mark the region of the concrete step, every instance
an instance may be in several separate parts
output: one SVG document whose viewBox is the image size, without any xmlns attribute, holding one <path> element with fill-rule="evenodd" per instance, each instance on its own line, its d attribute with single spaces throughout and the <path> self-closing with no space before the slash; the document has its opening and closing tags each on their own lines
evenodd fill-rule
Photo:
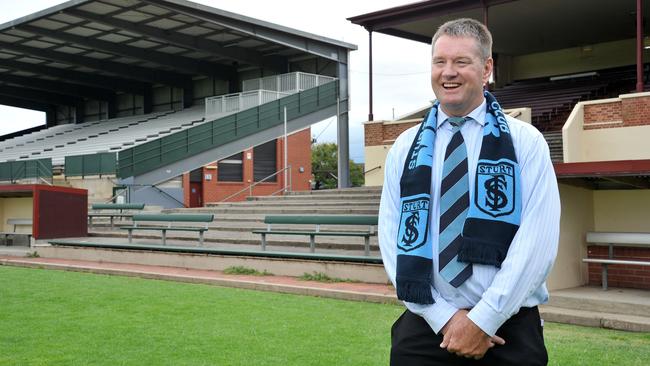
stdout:
<svg viewBox="0 0 650 366">
<path fill-rule="evenodd" d="M 248 201 L 259 202 L 269 201 L 284 202 L 292 202 L 296 201 L 307 202 L 312 202 L 315 200 L 321 201 L 328 200 L 340 200 L 363 201 L 370 200 L 379 202 L 381 195 L 380 193 L 369 193 L 367 194 L 329 194 L 299 195 L 271 196 L 254 196 L 246 198 Z"/>
<path fill-rule="evenodd" d="M 217 215 L 226 215 L 235 214 L 239 215 L 246 214 L 266 215 L 277 214 L 291 214 L 295 215 L 306 214 L 320 214 L 341 215 L 346 214 L 369 215 L 378 215 L 378 206 L 356 207 L 348 207 L 344 206 L 336 207 L 326 207 L 322 208 L 312 205 L 308 207 L 298 207 L 294 208 L 280 207 L 207 207 L 178 210 L 179 209 L 167 210 L 163 212 L 210 213 Z"/>
<path fill-rule="evenodd" d="M 250 232 L 254 230 L 267 228 L 267 224 L 263 223 L 263 217 L 258 221 L 227 221 L 217 217 L 213 222 L 208 225 L 209 230 L 231 232 L 234 236 L 239 232 Z M 319 230 L 323 232 L 358 231 L 368 231 L 369 225 L 320 225 Z M 113 230 L 110 229 L 109 221 L 107 219 L 100 222 L 93 221 L 92 231 L 121 231 L 120 226 L 128 226 L 133 223 L 127 220 L 123 221 L 115 221 Z M 279 230 L 285 229 L 290 230 L 313 230 L 316 226 L 312 224 L 306 225 L 286 225 L 274 224 L 272 229 Z M 199 227 L 203 227 L 201 224 Z"/>
<path fill-rule="evenodd" d="M 603 328 L 639 332 L 650 332 L 650 318 L 636 315 L 627 315 L 615 313 L 609 313 L 563 308 L 546 305 L 544 305 L 539 307 L 541 316 L 545 321 Z"/>
<path fill-rule="evenodd" d="M 215 203 L 209 203 L 205 205 L 208 207 L 217 207 L 221 208 L 226 207 L 286 207 L 290 208 L 295 207 L 312 207 L 316 205 L 319 207 L 330 207 L 332 206 L 339 207 L 347 205 L 358 207 L 379 208 L 379 202 L 351 200 L 324 200 L 320 199 L 318 200 L 302 200 L 298 201 L 294 200 L 287 200 L 251 201 L 237 202 Z"/>
<path fill-rule="evenodd" d="M 380 193 L 382 187 L 358 187 L 356 188 L 333 189 L 321 190 L 301 191 L 289 192 L 288 195 L 304 195 L 341 194 L 377 193 Z"/>
<path fill-rule="evenodd" d="M 35 251 L 26 245 L 22 246 L 17 245 L 13 246 L 0 245 L 0 256 L 22 257 L 26 257 Z"/>
<path fill-rule="evenodd" d="M 238 233 L 241 235 L 232 235 L 232 233 L 220 233 L 214 231 L 206 233 L 204 240 L 204 246 L 209 247 L 236 246 L 251 246 L 257 248 L 261 248 L 261 242 L 260 235 L 249 233 Z M 364 245 L 363 238 L 331 237 L 321 236 L 316 238 L 316 251 L 323 250 L 350 250 L 363 251 Z M 267 246 L 291 248 L 309 248 L 309 236 L 295 236 L 271 235 L 267 237 Z M 88 233 L 90 237 L 105 238 L 120 238 L 122 243 L 127 243 L 128 241 L 126 232 L 94 230 Z M 198 235 L 191 235 L 191 233 L 176 233 L 170 234 L 168 232 L 167 239 L 168 245 L 174 242 L 190 242 L 198 244 Z M 160 234 L 149 234 L 143 231 L 139 232 L 135 231 L 133 235 L 133 241 L 137 242 L 142 239 L 153 240 L 161 240 Z M 379 249 L 376 237 L 371 237 L 370 242 L 370 247 L 371 253 L 378 255 Z"/>
<path fill-rule="evenodd" d="M 557 308 L 563 308 L 583 311 L 618 314 L 640 316 L 650 318 L 650 292 L 646 290 L 622 289 L 611 288 L 605 292 L 599 287 L 580 287 L 582 288 L 553 291 L 550 297 L 548 305 Z"/>
</svg>

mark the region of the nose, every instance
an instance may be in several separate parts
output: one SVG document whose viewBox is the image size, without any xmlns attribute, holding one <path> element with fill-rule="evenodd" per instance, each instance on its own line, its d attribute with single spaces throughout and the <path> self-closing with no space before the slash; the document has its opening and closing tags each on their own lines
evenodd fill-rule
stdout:
<svg viewBox="0 0 650 366">
<path fill-rule="evenodd" d="M 442 77 L 446 79 L 452 79 L 458 75 L 458 74 L 453 65 L 453 63 L 445 63 L 445 64 L 442 70 Z"/>
</svg>

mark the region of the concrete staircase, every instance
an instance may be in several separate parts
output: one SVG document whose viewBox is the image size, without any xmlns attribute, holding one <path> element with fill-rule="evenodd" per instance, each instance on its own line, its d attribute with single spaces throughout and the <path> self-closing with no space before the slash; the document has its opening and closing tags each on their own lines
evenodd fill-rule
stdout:
<svg viewBox="0 0 650 366">
<path fill-rule="evenodd" d="M 549 146 L 550 153 L 552 162 L 563 163 L 563 149 L 562 130 L 558 130 L 560 131 L 544 132 L 543 135 Z"/>
<path fill-rule="evenodd" d="M 650 332 L 650 298 L 648 290 L 641 290 L 614 288 L 604 291 L 599 287 L 580 287 L 576 288 L 552 291 L 549 303 L 540 307 L 541 317 L 547 321 L 595 327 L 642 332 Z"/>
<path fill-rule="evenodd" d="M 306 192 L 292 192 L 283 196 L 250 197 L 246 202 L 211 203 L 207 207 L 195 208 L 181 208 L 162 210 L 169 213 L 213 213 L 216 219 L 209 225 L 209 230 L 205 235 L 205 246 L 210 247 L 260 250 L 260 236 L 250 231 L 266 227 L 263 221 L 265 216 L 271 214 L 303 215 L 320 214 L 378 215 L 381 187 L 337 189 Z M 363 237 L 332 237 L 322 236 L 316 238 L 316 252 L 324 253 L 334 251 L 344 254 L 363 255 Z M 269 250 L 294 251 L 309 251 L 309 238 L 305 236 L 293 236 L 269 235 L 267 239 Z M 107 227 L 98 224 L 91 232 L 91 236 L 114 237 L 127 237 L 124 230 L 111 230 Z M 180 232 L 176 233 L 168 233 L 168 239 L 184 242 L 193 241 L 187 245 L 196 245 L 196 234 Z M 350 226 L 322 225 L 320 231 L 367 230 L 365 226 Z M 370 239 L 371 256 L 379 256 L 377 236 Z M 134 240 L 155 238 L 156 234 L 149 235 L 145 232 L 134 233 Z M 273 227 L 284 228 L 280 224 Z"/>
</svg>

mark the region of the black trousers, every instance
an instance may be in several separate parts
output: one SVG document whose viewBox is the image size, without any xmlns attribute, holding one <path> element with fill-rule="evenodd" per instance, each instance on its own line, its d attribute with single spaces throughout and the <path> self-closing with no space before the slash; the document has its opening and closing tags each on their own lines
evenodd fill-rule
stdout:
<svg viewBox="0 0 650 366">
<path fill-rule="evenodd" d="M 487 351 L 484 357 L 480 361 L 457 356 L 439 347 L 443 339 L 442 334 L 435 334 L 423 318 L 406 310 L 394 324 L 391 331 L 392 343 L 390 359 L 391 366 L 438 366 L 447 365 L 526 366 L 547 365 L 548 359 L 547 351 L 544 344 L 543 333 L 538 307 L 521 308 L 519 312 L 504 323 L 498 330 L 496 334 L 504 339 L 506 344 L 502 346 L 496 345 Z"/>
</svg>

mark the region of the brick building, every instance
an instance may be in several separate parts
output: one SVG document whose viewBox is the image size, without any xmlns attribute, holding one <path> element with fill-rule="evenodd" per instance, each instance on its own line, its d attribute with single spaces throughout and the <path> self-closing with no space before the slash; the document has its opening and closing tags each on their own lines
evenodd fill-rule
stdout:
<svg viewBox="0 0 650 366">
<path fill-rule="evenodd" d="M 311 189 L 311 139 L 310 128 L 288 135 L 288 156 L 287 163 L 290 168 L 287 172 L 287 179 L 285 183 L 284 165 L 284 139 L 280 138 L 269 141 L 183 175 L 183 185 L 184 203 L 186 207 L 199 207 L 211 202 L 230 201 L 238 201 L 245 200 L 248 195 L 269 195 L 280 192 L 286 187 L 293 191 L 302 191 Z"/>
</svg>

